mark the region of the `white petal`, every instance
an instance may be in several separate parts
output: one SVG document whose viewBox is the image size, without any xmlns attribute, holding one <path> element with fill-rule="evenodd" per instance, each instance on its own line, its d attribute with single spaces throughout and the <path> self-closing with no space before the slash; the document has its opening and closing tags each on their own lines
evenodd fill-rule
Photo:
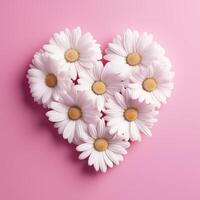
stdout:
<svg viewBox="0 0 200 200">
<path fill-rule="evenodd" d="M 100 152 L 99 157 L 99 163 L 101 171 L 104 173 L 107 171 L 107 167 L 104 160 L 103 154 L 104 153 Z"/>
<path fill-rule="evenodd" d="M 98 154 L 94 149 L 89 157 L 88 162 L 89 167 L 90 166 L 94 164 L 98 157 Z"/>
<path fill-rule="evenodd" d="M 115 153 L 120 154 L 127 154 L 127 152 L 122 146 L 115 144 L 110 144 L 109 146 L 109 150 Z"/>
<path fill-rule="evenodd" d="M 49 111 L 46 113 L 46 115 L 49 119 L 49 121 L 53 122 L 57 122 L 62 121 L 66 119 L 66 114 L 64 113 L 60 113 L 53 110 Z"/>
<path fill-rule="evenodd" d="M 75 129 L 75 122 L 71 121 L 69 121 L 66 126 L 63 133 L 63 138 L 65 139 L 67 139 L 71 136 L 69 135 L 74 135 Z"/>
<path fill-rule="evenodd" d="M 65 35 L 64 32 L 59 32 L 61 33 L 55 33 L 53 37 L 53 40 L 55 41 L 49 41 L 51 42 L 58 45 L 58 46 L 64 50 L 68 49 L 69 47 L 69 43 L 68 39 Z"/>
<path fill-rule="evenodd" d="M 120 56 L 126 57 L 127 54 L 126 54 L 125 50 L 118 45 L 113 43 L 109 43 L 109 49 L 113 52 Z"/>
<path fill-rule="evenodd" d="M 85 159 L 91 154 L 92 150 L 93 149 L 88 149 L 90 150 L 87 150 L 83 152 L 79 155 L 79 159 L 81 160 Z"/>
<path fill-rule="evenodd" d="M 132 34 L 133 40 L 132 38 L 133 45 L 132 43 L 133 47 L 133 52 L 137 52 L 137 44 L 139 36 L 139 33 L 137 31 L 133 31 Z"/>
<path fill-rule="evenodd" d="M 99 154 L 100 153 L 97 153 L 96 157 L 96 161 L 95 159 L 93 166 L 94 164 L 94 169 L 97 171 L 99 171 L 100 167 Z"/>
<path fill-rule="evenodd" d="M 97 124 L 97 133 L 99 138 L 103 137 L 104 136 L 105 128 L 105 121 L 103 120 L 99 120 Z"/>
<path fill-rule="evenodd" d="M 72 39 L 73 46 L 76 47 L 81 36 L 81 31 L 80 27 L 75 28 L 77 29 L 72 30 L 72 34 L 71 34 L 72 36 L 71 41 Z"/>
<path fill-rule="evenodd" d="M 116 155 L 112 152 L 110 150 L 106 150 L 106 154 L 108 157 L 114 164 L 119 165 L 119 162 Z"/>
<path fill-rule="evenodd" d="M 103 110 L 104 106 L 105 99 L 104 96 L 100 95 L 99 94 L 96 98 L 97 107 L 99 111 Z"/>
<path fill-rule="evenodd" d="M 94 146 L 92 144 L 88 143 L 84 143 L 76 147 L 76 150 L 79 151 L 86 151 L 92 148 Z"/>
<path fill-rule="evenodd" d="M 52 91 L 51 89 L 47 89 L 45 93 L 43 94 L 42 101 L 43 104 L 47 104 L 51 99 Z"/>
<path fill-rule="evenodd" d="M 46 78 L 45 77 L 44 73 L 40 70 L 35 68 L 32 68 L 28 70 L 28 73 L 29 77 L 37 77 L 42 79 Z"/>
<path fill-rule="evenodd" d="M 138 129 L 135 123 L 136 122 L 131 122 L 130 125 L 130 131 L 131 131 L 130 135 L 132 140 L 141 141 L 141 137 Z"/>
<path fill-rule="evenodd" d="M 65 105 L 58 102 L 52 102 L 50 106 L 52 109 L 58 112 L 65 113 L 67 112 L 67 107 Z"/>
<path fill-rule="evenodd" d="M 106 54 L 105 56 L 104 54 L 104 59 L 108 61 L 115 61 L 121 63 L 126 63 L 126 61 L 124 57 L 119 56 L 116 54 Z"/>
<path fill-rule="evenodd" d="M 104 162 L 105 160 L 106 165 L 110 167 L 111 169 L 113 166 L 113 162 L 110 160 L 105 152 L 103 152 Z"/>
<path fill-rule="evenodd" d="M 90 134 L 92 138 L 96 139 L 97 137 L 97 132 L 95 126 L 92 124 L 90 124 L 88 129 Z"/>
<path fill-rule="evenodd" d="M 58 132 L 59 134 L 63 134 L 66 124 L 67 126 L 68 120 L 63 120 L 65 121 L 56 122 L 54 125 L 55 128 L 58 128 Z"/>
<path fill-rule="evenodd" d="M 125 49 L 127 54 L 131 53 L 132 51 L 133 53 L 132 42 L 132 33 L 130 29 L 128 29 L 124 34 L 123 43 L 124 41 L 123 45 L 124 43 L 124 47 Z"/>
<path fill-rule="evenodd" d="M 146 135 L 148 136 L 152 136 L 150 129 L 143 124 L 140 120 L 137 120 L 136 123 L 141 132 L 142 132 Z"/>
<path fill-rule="evenodd" d="M 120 124 L 122 122 L 123 118 L 120 117 L 116 117 L 116 116 L 110 119 L 110 120 L 108 120 L 107 124 L 108 126 L 113 126 L 114 125 Z M 108 113 L 107 113 L 108 114 Z M 113 116 L 114 116 L 114 115 Z"/>
<path fill-rule="evenodd" d="M 78 135 L 80 139 L 84 139 L 86 136 L 86 131 L 85 133 L 86 129 L 86 125 L 83 121 L 79 120 L 77 120 L 76 123 L 75 127 L 76 129 L 76 135 Z"/>
<path fill-rule="evenodd" d="M 75 144 L 78 142 L 79 138 L 77 136 L 75 139 L 75 131 L 72 131 L 68 138 L 68 142 L 71 143 L 72 143 L 73 140 Z"/>
<path fill-rule="evenodd" d="M 153 39 L 153 36 L 150 34 L 144 33 L 139 37 L 137 45 L 137 50 L 138 48 L 139 52 L 141 52 L 147 47 L 150 45 Z"/>
<path fill-rule="evenodd" d="M 122 108 L 126 108 L 127 107 L 125 101 L 124 102 L 124 97 L 119 93 L 118 92 L 115 94 L 115 98 L 118 103 Z"/>
</svg>

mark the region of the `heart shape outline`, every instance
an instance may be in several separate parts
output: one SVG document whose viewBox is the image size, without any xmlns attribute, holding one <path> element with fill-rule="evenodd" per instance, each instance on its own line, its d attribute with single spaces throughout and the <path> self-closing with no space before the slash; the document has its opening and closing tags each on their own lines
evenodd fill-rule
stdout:
<svg viewBox="0 0 200 200">
<path fill-rule="evenodd" d="M 108 167 L 113 167 L 113 163 L 117 165 L 123 160 L 123 156 L 127 153 L 127 149 L 130 145 L 130 140 L 135 141 L 141 141 L 141 131 L 150 137 L 153 124 L 157 121 L 156 117 L 161 104 L 166 103 L 166 98 L 170 96 L 173 85 L 174 72 L 171 71 L 171 64 L 169 60 L 165 55 L 165 51 L 158 43 L 153 41 L 153 35 L 145 33 L 141 35 L 136 31 L 127 30 L 123 35 L 117 35 L 112 42 L 108 44 L 104 58 L 108 61 L 104 67 L 100 60 L 102 56 L 100 45 L 95 41 L 90 33 L 81 34 L 81 29 L 78 27 L 72 30 L 67 29 L 53 35 L 48 44 L 44 45 L 42 50 L 35 54 L 27 74 L 31 93 L 35 101 L 50 109 L 46 114 L 49 119 L 63 136 L 69 143 L 73 142 L 77 145 L 76 150 L 81 152 L 79 159 L 86 159 L 88 156 L 88 166 L 93 165 L 96 171 L 106 172 Z"/>
</svg>

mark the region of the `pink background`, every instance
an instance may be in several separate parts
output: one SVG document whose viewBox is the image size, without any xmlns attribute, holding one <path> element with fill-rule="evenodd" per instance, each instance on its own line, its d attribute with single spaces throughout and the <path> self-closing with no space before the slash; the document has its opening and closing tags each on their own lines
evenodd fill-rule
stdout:
<svg viewBox="0 0 200 200">
<path fill-rule="evenodd" d="M 168 0 L 164 1 L 156 0 L 87 0 L 83 1 L 67 0 L 0 0 L 0 60 L 1 64 L 0 83 L 1 98 L 0 103 L 0 200 L 64 200 L 68 199 L 73 200 L 98 200 L 103 199 L 128 200 L 136 199 L 144 200 L 148 199 L 161 200 L 200 200 L 200 195 L 200 124 L 199 120 L 200 112 L 200 96 L 199 92 L 200 70 L 199 60 L 200 54 L 200 28 L 199 24 L 200 16 L 200 5 L 199 0 Z M 105 50 L 106 45 L 117 33 L 121 33 L 128 27 L 142 31 L 152 32 L 159 43 L 164 47 L 173 64 L 173 68 L 176 73 L 175 86 L 172 96 L 169 100 L 167 105 L 162 108 L 159 117 L 159 122 L 154 126 L 152 138 L 143 138 L 143 142 L 132 145 L 123 163 L 106 174 L 97 174 L 91 169 L 86 166 L 86 162 L 78 160 L 74 147 L 67 144 L 47 120 L 44 115 L 45 110 L 33 102 L 28 90 L 26 76 L 27 69 L 33 55 L 49 38 L 55 32 L 68 27 L 72 28 L 78 25 L 85 31 L 90 31 Z"/>
</svg>

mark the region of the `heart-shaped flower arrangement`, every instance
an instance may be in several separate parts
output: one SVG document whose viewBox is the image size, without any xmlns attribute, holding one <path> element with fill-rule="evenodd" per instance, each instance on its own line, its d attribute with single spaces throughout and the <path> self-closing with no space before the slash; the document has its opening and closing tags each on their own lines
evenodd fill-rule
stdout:
<svg viewBox="0 0 200 200">
<path fill-rule="evenodd" d="M 106 172 L 108 167 L 113 167 L 113 163 L 117 165 L 123 160 L 123 156 L 127 153 L 127 149 L 130 145 L 130 141 L 141 141 L 141 132 L 148 136 L 152 136 L 150 130 L 155 122 L 157 121 L 156 116 L 161 105 L 166 102 L 166 98 L 170 96 L 173 85 L 173 80 L 174 74 L 171 70 L 171 64 L 169 60 L 165 55 L 165 51 L 159 44 L 154 41 L 151 34 L 144 33 L 140 35 L 137 31 L 132 31 L 129 29 L 122 35 L 117 35 L 108 46 L 104 59 L 108 61 L 104 66 L 101 61 L 102 57 L 100 46 L 95 41 L 90 33 L 82 34 L 79 27 L 73 30 L 66 29 L 53 35 L 48 44 L 44 45 L 42 50 L 35 54 L 27 74 L 31 93 L 35 101 L 49 109 L 46 115 L 58 130 L 69 143 L 73 143 L 77 145 L 76 150 L 80 152 L 79 160 L 88 158 L 88 166 L 94 166 L 96 171 Z"/>
</svg>

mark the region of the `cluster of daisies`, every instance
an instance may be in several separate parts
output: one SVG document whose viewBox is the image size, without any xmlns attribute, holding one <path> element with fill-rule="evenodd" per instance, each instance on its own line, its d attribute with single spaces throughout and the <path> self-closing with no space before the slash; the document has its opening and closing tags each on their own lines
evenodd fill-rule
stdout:
<svg viewBox="0 0 200 200">
<path fill-rule="evenodd" d="M 153 39 L 152 35 L 146 33 L 140 34 L 136 31 L 128 29 L 124 34 L 116 36 L 108 45 L 104 59 L 108 61 L 104 66 L 101 61 L 102 57 L 100 46 L 94 39 L 90 33 L 82 33 L 79 27 L 72 30 L 67 29 L 53 35 L 48 44 L 44 45 L 42 50 L 35 54 L 27 74 L 31 93 L 35 101 L 49 109 L 46 115 L 58 130 L 69 143 L 73 143 L 77 145 L 76 150 L 80 152 L 79 160 L 88 158 L 88 165 L 93 166 L 96 171 L 106 172 L 108 167 L 112 167 L 119 164 L 123 160 L 123 156 L 127 153 L 127 149 L 130 145 L 130 141 L 141 141 L 141 133 L 151 137 L 151 129 L 153 125 L 157 120 L 158 111 L 161 105 L 165 103 L 170 94 L 173 87 L 173 78 L 174 74 L 171 70 L 171 64 L 169 60 L 165 55 L 164 49 L 157 43 Z"/>
</svg>

